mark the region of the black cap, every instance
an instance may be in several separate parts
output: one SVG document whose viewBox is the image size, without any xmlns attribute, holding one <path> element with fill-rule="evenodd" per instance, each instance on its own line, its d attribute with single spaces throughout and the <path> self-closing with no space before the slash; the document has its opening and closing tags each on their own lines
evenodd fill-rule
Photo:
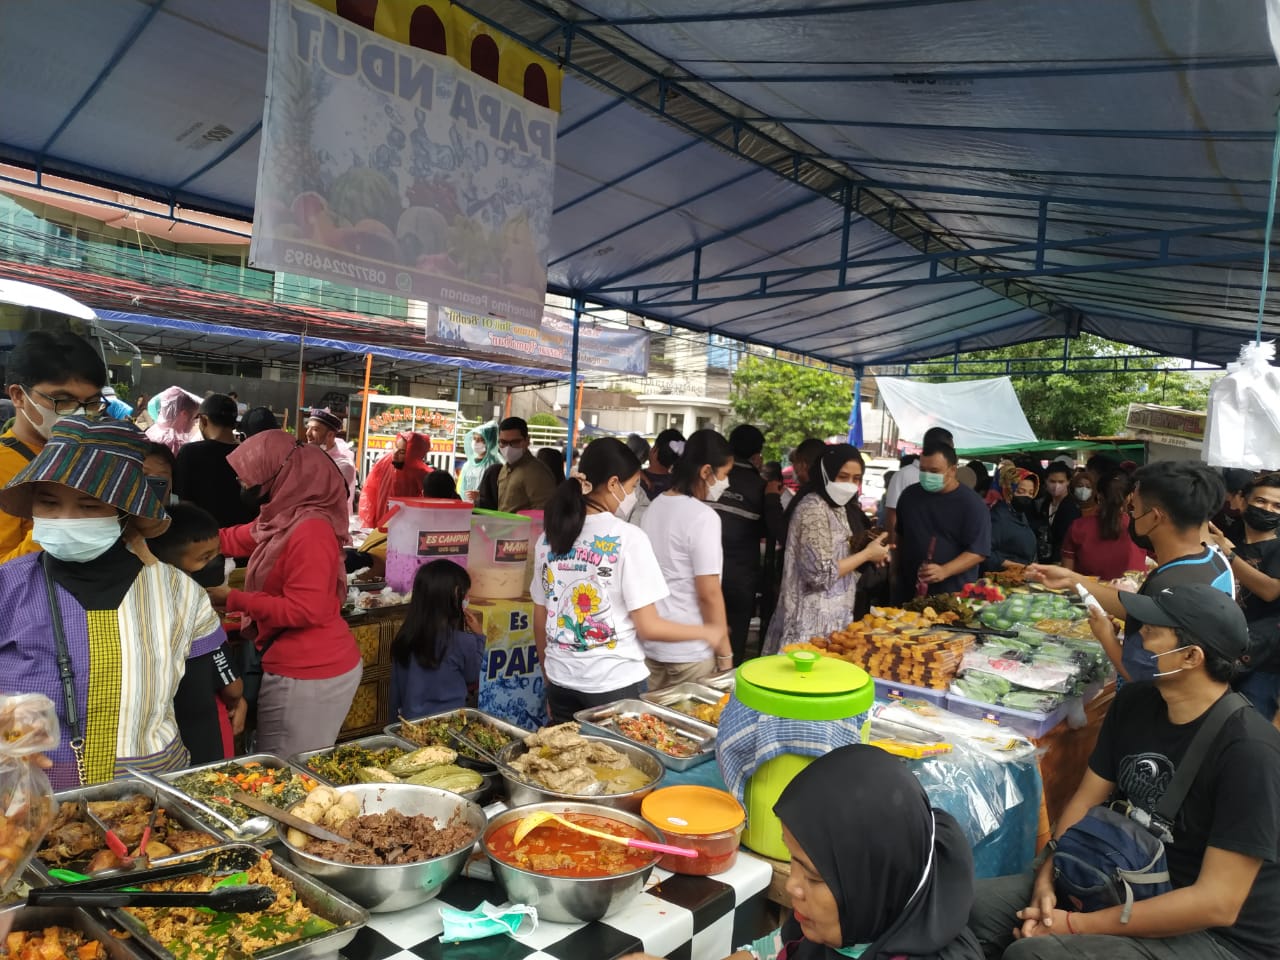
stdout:
<svg viewBox="0 0 1280 960">
<path fill-rule="evenodd" d="M 311 410 L 307 420 L 314 421 L 335 432 L 340 432 L 342 428 L 342 420 L 329 411 L 321 408 L 316 408 Z"/>
<path fill-rule="evenodd" d="M 1183 629 L 1198 644 L 1231 661 L 1242 660 L 1248 649 L 1248 626 L 1243 611 L 1230 595 L 1207 583 L 1177 585 L 1160 589 L 1152 594 L 1119 593 L 1120 602 L 1128 613 L 1146 625 Z"/>
</svg>

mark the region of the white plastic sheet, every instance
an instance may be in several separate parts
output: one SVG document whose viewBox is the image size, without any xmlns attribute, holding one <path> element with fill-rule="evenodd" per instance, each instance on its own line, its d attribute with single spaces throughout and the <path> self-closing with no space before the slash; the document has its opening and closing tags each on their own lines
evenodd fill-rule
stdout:
<svg viewBox="0 0 1280 960">
<path fill-rule="evenodd" d="M 1203 450 L 1207 462 L 1214 466 L 1258 470 L 1280 468 L 1280 369 L 1270 363 L 1275 357 L 1275 342 L 1265 342 L 1260 344 L 1248 343 L 1241 348 L 1239 361 L 1228 366 L 1228 374 L 1211 387 Z"/>
<path fill-rule="evenodd" d="M 951 430 L 957 448 L 992 446 L 1023 441 L 1034 442 L 1036 438 L 1024 414 L 1009 377 L 1000 377 L 995 379 L 944 383 L 932 383 L 901 379 L 877 378 L 877 389 L 897 424 L 901 439 L 920 442 L 928 428 L 939 426 Z"/>
</svg>

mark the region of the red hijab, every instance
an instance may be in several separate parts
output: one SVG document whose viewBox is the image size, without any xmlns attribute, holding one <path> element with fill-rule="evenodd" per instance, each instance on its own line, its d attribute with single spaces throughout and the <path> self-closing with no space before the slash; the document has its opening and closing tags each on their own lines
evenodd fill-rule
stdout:
<svg viewBox="0 0 1280 960">
<path fill-rule="evenodd" d="M 432 469 L 424 461 L 430 450 L 430 438 L 423 434 L 406 432 L 397 435 L 407 443 L 403 466 L 395 467 L 393 450 L 376 462 L 365 481 L 361 494 L 359 514 L 362 527 L 379 528 L 387 517 L 389 498 L 423 497 L 423 480 Z"/>
<path fill-rule="evenodd" d="M 251 437 L 237 447 L 226 459 L 246 486 L 260 486 L 262 494 L 268 497 L 251 529 L 257 545 L 250 557 L 246 574 L 246 591 L 261 591 L 275 562 L 279 558 L 292 531 L 302 522 L 311 519 L 322 519 L 332 527 L 336 538 L 335 549 L 350 543 L 347 486 L 337 466 L 324 450 L 317 446 L 302 444 L 283 430 L 269 430 Z M 346 593 L 345 571 L 341 568 L 336 588 L 341 595 Z"/>
</svg>

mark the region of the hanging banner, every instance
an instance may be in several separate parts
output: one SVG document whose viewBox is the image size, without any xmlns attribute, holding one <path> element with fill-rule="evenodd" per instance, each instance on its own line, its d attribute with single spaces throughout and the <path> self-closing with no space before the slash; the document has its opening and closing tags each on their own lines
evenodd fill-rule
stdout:
<svg viewBox="0 0 1280 960">
<path fill-rule="evenodd" d="M 348 22 L 304 0 L 273 0 L 267 91 L 250 257 L 252 265 L 462 308 L 536 327 L 542 319 L 555 165 L 556 113 L 473 73 L 453 58 L 400 44 Z"/>
<path fill-rule="evenodd" d="M 553 316 L 543 316 L 540 327 L 443 308 L 432 310 L 427 329 L 428 342 L 471 355 L 491 355 L 509 360 L 514 356 L 522 357 L 531 365 L 568 369 L 572 359 L 572 322 Z M 649 335 L 645 330 L 632 327 L 621 329 L 585 323 L 580 326 L 579 345 L 579 366 L 583 369 L 624 375 L 647 376 Z"/>
</svg>

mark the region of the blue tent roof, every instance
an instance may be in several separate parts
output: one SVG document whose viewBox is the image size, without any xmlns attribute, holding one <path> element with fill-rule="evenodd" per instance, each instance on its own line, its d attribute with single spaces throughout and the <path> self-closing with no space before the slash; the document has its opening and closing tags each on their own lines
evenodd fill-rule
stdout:
<svg viewBox="0 0 1280 960">
<path fill-rule="evenodd" d="M 1175 355 L 1223 363 L 1253 332 L 1279 71 L 1271 54 L 1263 0 L 1083 0 L 1051 5 L 1004 0 L 698 0 L 465 1 L 460 6 L 566 61 L 550 274 L 553 290 L 671 322 L 852 365 L 885 363 L 1086 331 Z M 253 200 L 266 62 L 267 4 L 257 0 L 28 0 L 8 5 L 0 43 L 0 86 L 12 108 L 0 113 L 0 157 L 192 205 L 248 216 Z M 192 145 L 183 134 L 198 124 L 228 128 L 225 140 Z"/>
</svg>

